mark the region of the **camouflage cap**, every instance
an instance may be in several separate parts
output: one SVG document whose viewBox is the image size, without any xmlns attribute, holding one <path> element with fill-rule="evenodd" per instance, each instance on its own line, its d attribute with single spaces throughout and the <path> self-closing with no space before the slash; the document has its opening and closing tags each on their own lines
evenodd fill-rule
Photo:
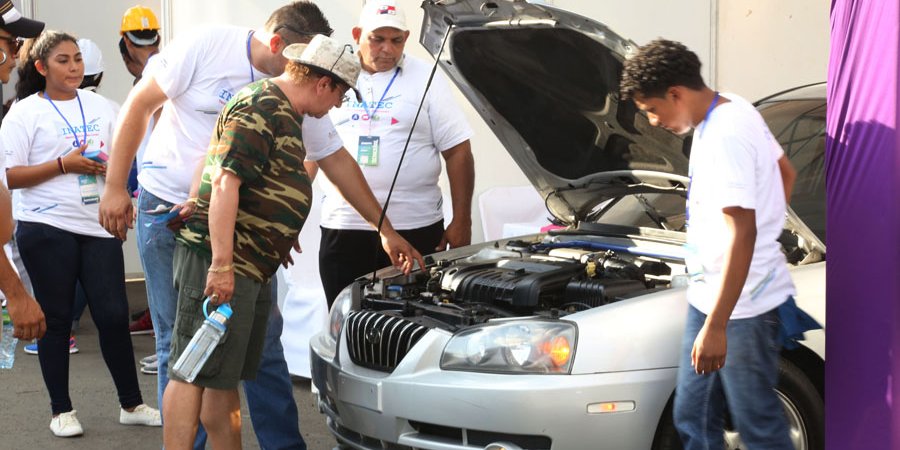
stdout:
<svg viewBox="0 0 900 450">
<path fill-rule="evenodd" d="M 292 44 L 283 49 L 283 55 L 288 59 L 310 67 L 348 85 L 355 93 L 358 101 L 361 101 L 361 96 L 356 87 L 357 79 L 361 69 L 358 58 L 349 44 L 342 45 L 332 38 L 320 34 L 313 37 L 309 44 Z"/>
</svg>

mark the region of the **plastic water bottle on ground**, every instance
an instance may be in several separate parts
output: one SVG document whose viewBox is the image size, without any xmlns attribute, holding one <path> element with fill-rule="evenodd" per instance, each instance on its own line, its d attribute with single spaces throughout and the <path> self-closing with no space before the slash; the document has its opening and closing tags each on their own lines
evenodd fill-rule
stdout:
<svg viewBox="0 0 900 450">
<path fill-rule="evenodd" d="M 225 332 L 227 322 L 232 315 L 232 310 L 227 303 L 221 305 L 211 314 L 207 313 L 209 298 L 207 298 L 202 305 L 204 315 L 206 319 L 180 356 L 173 367 L 174 374 L 188 382 L 193 382 L 196 377 L 221 339 Z"/>
</svg>

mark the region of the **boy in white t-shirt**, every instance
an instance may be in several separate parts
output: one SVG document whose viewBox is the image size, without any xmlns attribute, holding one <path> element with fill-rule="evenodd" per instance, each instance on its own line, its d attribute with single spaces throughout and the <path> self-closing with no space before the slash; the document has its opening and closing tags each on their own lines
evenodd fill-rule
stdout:
<svg viewBox="0 0 900 450">
<path fill-rule="evenodd" d="M 762 119 L 750 103 L 735 95 L 721 95 L 703 84 L 698 56 L 679 43 L 660 39 L 641 48 L 637 55 L 625 62 L 621 85 L 622 98 L 631 100 L 646 113 L 651 125 L 663 127 L 679 135 L 694 130 L 689 169 L 691 181 L 688 197 L 688 269 L 691 280 L 688 290 L 689 312 L 684 336 L 674 409 L 675 423 L 686 449 L 723 448 L 724 411 L 727 406 L 733 422 L 748 448 L 793 449 L 785 416 L 774 388 L 777 383 L 781 328 L 779 310 L 784 305 L 792 307 L 794 290 L 778 240 L 783 228 L 785 211 L 796 173 Z"/>
</svg>

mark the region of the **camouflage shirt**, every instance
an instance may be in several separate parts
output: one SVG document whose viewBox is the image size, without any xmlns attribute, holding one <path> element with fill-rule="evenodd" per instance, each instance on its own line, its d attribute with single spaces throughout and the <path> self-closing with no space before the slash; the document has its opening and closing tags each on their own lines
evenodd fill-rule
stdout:
<svg viewBox="0 0 900 450">
<path fill-rule="evenodd" d="M 220 167 L 237 175 L 241 180 L 234 238 L 234 269 L 236 273 L 264 283 L 272 276 L 295 242 L 308 214 L 311 202 L 311 181 L 303 165 L 306 153 L 302 140 L 301 129 L 302 117 L 294 111 L 282 90 L 270 80 L 261 80 L 242 89 L 226 104 L 217 121 L 216 129 L 211 139 L 202 176 L 196 211 L 188 220 L 176 239 L 198 253 L 211 257 L 209 230 L 209 206 L 212 176 Z"/>
</svg>

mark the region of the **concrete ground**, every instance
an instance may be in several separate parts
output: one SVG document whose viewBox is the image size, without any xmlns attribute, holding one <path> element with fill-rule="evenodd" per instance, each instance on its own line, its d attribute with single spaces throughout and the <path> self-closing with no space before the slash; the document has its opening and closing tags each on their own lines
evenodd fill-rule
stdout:
<svg viewBox="0 0 900 450">
<path fill-rule="evenodd" d="M 86 311 L 76 335 L 77 343 L 80 352 L 70 356 L 70 394 L 79 419 L 85 430 L 83 437 L 63 439 L 53 436 L 48 427 L 50 419 L 49 398 L 43 383 L 37 357 L 23 353 L 24 342 L 18 342 L 13 369 L 0 369 L 0 444 L 2 450 L 65 448 L 78 450 L 111 449 L 146 450 L 162 448 L 162 428 L 126 426 L 118 424 L 119 407 L 113 383 L 100 354 L 96 329 Z M 335 440 L 327 430 L 324 417 L 316 409 L 308 380 L 295 378 L 293 392 L 300 414 L 300 427 L 309 450 L 329 450 L 336 445 Z M 145 402 L 156 408 L 156 376 L 137 373 Z M 146 296 L 143 283 L 128 283 L 129 302 L 133 312 L 146 308 Z M 135 353 L 135 361 L 154 352 L 154 339 L 148 335 L 132 336 Z M 246 407 L 242 411 L 243 427 L 242 431 L 243 447 L 250 450 L 259 448 Z"/>
</svg>

